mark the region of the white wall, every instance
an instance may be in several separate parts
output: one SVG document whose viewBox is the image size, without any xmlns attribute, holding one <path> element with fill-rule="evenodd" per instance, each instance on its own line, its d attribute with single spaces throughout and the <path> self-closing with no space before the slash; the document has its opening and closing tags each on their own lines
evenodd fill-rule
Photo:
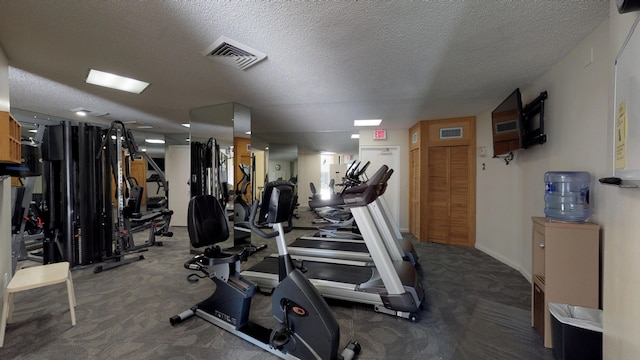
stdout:
<svg viewBox="0 0 640 360">
<path fill-rule="evenodd" d="M 190 199 L 190 188 L 188 183 L 190 175 L 190 147 L 187 145 L 173 145 L 167 147 L 165 157 L 165 175 L 169 185 L 169 208 L 174 211 L 171 221 L 171 226 L 187 226 L 187 215 L 188 203 Z"/>
<path fill-rule="evenodd" d="M 321 155 L 303 148 L 298 148 L 298 195 L 299 211 L 306 211 L 308 208 L 308 200 L 311 195 L 309 183 L 312 181 L 318 190 L 321 177 Z"/>
<path fill-rule="evenodd" d="M 398 183 L 401 190 L 399 198 L 399 215 L 398 224 L 401 231 L 408 231 L 409 225 L 408 217 L 409 209 L 409 171 L 408 167 L 409 161 L 409 149 L 408 144 L 409 134 L 408 130 L 387 130 L 387 139 L 381 140 L 374 140 L 373 135 L 374 130 L 360 130 L 359 146 L 398 146 L 400 153 L 400 162 L 407 165 L 395 170 L 390 180 Z M 378 169 L 370 169 L 371 174 Z"/>
<path fill-rule="evenodd" d="M 526 277 L 530 279 L 531 259 L 531 216 L 544 216 L 544 173 L 548 171 L 569 170 L 583 170 L 592 173 L 591 200 L 594 218 L 597 222 L 598 204 L 602 196 L 596 179 L 607 175 L 606 165 L 609 158 L 606 133 L 608 125 L 608 70 L 612 63 L 608 49 L 608 25 L 604 23 L 530 87 L 523 88 L 523 103 L 527 103 L 544 91 L 548 91 L 548 98 L 545 104 L 545 132 L 548 136 L 547 143 L 515 152 L 515 159 L 508 165 L 501 159 L 479 158 L 477 172 L 477 247 L 521 271 Z M 490 110 L 478 116 L 478 146 L 487 146 L 492 155 Z M 590 56 L 593 47 L 594 62 L 584 66 Z M 485 171 L 481 169 L 485 162 Z"/>
<path fill-rule="evenodd" d="M 8 282 L 11 276 L 11 250 L 11 196 L 10 179 L 0 180 L 0 296 L 4 296 Z M 0 111 L 9 111 L 8 63 L 7 59 L 2 48 L 0 48 Z"/>
<path fill-rule="evenodd" d="M 477 176 L 477 247 L 521 271 L 529 279 L 531 270 L 531 216 L 544 216 L 544 172 L 558 170 L 584 170 L 592 173 L 591 196 L 592 220 L 602 226 L 603 261 L 604 359 L 640 359 L 640 260 L 640 222 L 636 219 L 640 211 L 640 191 L 601 185 L 596 179 L 612 175 L 612 152 L 614 59 L 638 13 L 619 15 L 615 9 L 615 2 L 611 2 L 610 17 L 581 43 L 530 86 L 523 85 L 523 102 L 528 102 L 542 91 L 548 91 L 549 95 L 545 111 L 545 131 L 548 135 L 548 143 L 516 152 L 516 158 L 509 166 L 499 159 L 479 158 Z M 478 115 L 478 146 L 486 146 L 491 149 L 490 110 Z"/>
<path fill-rule="evenodd" d="M 604 265 L 603 282 L 604 337 L 604 359 L 640 359 L 640 351 L 640 222 L 637 217 L 640 212 L 640 191 L 600 185 L 601 192 L 596 205 L 598 220 L 603 226 Z M 609 63 L 607 78 L 609 85 L 609 101 L 606 114 L 609 122 L 606 130 L 607 138 L 607 160 L 602 172 L 602 176 L 609 176 L 613 171 L 612 159 L 613 155 L 613 129 L 612 120 L 614 112 L 613 93 L 614 84 L 613 59 L 621 47 L 638 13 L 619 15 L 615 9 L 615 2 L 611 2 L 610 9 L 609 38 Z"/>
</svg>

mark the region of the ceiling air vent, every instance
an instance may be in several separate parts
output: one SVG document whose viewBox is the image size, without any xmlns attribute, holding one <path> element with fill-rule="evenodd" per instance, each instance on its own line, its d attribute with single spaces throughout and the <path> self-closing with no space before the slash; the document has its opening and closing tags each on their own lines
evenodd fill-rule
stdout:
<svg viewBox="0 0 640 360">
<path fill-rule="evenodd" d="M 440 139 L 463 138 L 462 129 L 463 131 L 462 127 L 456 127 L 454 128 L 441 128 L 440 131 Z"/>
<path fill-rule="evenodd" d="M 266 58 L 266 54 L 258 51 L 231 39 L 221 36 L 210 46 L 202 53 L 208 58 L 217 61 L 228 66 L 245 70 Z"/>
</svg>

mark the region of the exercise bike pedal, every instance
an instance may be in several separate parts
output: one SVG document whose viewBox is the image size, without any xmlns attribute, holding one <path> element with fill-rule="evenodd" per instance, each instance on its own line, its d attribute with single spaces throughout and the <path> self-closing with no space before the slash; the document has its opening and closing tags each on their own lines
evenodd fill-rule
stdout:
<svg viewBox="0 0 640 360">
<path fill-rule="evenodd" d="M 353 340 L 349 342 L 349 343 L 344 349 L 341 354 L 343 360 L 350 360 L 354 358 L 361 352 L 361 345 L 356 341 Z"/>
<path fill-rule="evenodd" d="M 274 348 L 278 350 L 282 350 L 284 346 L 288 343 L 291 338 L 291 330 L 288 328 L 282 327 L 272 331 L 270 338 L 270 345 Z"/>
<path fill-rule="evenodd" d="M 301 260 L 297 261 L 294 261 L 294 264 L 295 268 L 299 269 L 302 273 L 306 273 L 308 271 L 306 267 L 304 266 L 304 262 Z"/>
</svg>

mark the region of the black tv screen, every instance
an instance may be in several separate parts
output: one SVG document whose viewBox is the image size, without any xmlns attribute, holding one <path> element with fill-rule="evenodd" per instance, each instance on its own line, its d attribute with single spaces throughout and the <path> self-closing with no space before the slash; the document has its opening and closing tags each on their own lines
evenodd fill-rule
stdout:
<svg viewBox="0 0 640 360">
<path fill-rule="evenodd" d="M 491 112 L 493 133 L 493 144 L 494 156 L 498 156 L 508 154 L 513 151 L 523 147 L 522 138 L 523 114 L 523 109 L 520 90 L 516 89 L 497 107 Z"/>
</svg>

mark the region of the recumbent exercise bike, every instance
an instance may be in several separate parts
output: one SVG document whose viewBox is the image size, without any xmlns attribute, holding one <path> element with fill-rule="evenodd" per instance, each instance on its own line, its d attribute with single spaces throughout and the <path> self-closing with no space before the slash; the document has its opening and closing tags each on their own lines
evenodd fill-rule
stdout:
<svg viewBox="0 0 640 360">
<path fill-rule="evenodd" d="M 278 324 L 273 330 L 248 321 L 251 299 L 256 292 L 257 286 L 240 275 L 241 253 L 226 253 L 215 244 L 225 241 L 229 235 L 227 219 L 220 203 L 215 197 L 208 195 L 197 195 L 191 199 L 188 209 L 188 229 L 191 245 L 196 248 L 207 246 L 204 253 L 189 260 L 184 265 L 187 269 L 201 271 L 215 283 L 216 290 L 209 298 L 170 319 L 171 324 L 175 325 L 195 315 L 282 358 L 289 359 L 351 359 L 360 352 L 360 345 L 352 340 L 339 355 L 340 328 L 328 305 L 317 290 L 293 263 L 286 247 L 283 223 L 288 222 L 290 228 L 294 197 L 294 185 L 286 181 L 276 181 L 265 184 L 259 222 L 268 225 L 274 230 L 266 234 L 263 228 L 255 224 L 259 202 L 255 201 L 251 209 L 250 226 L 255 233 L 265 238 L 276 238 L 280 265 L 279 284 L 274 290 L 272 296 L 272 313 Z"/>
</svg>

